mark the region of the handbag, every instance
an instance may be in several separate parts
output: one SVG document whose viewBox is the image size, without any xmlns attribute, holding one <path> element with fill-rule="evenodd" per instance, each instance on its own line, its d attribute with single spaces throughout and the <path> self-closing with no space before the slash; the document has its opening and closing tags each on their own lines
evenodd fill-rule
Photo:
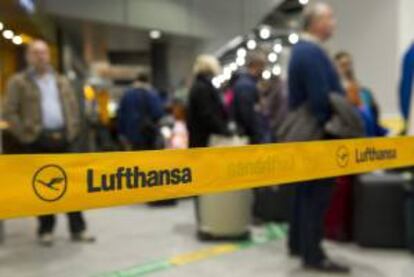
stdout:
<svg viewBox="0 0 414 277">
<path fill-rule="evenodd" d="M 365 131 L 364 124 L 360 115 L 355 107 L 343 96 L 337 93 L 330 93 L 329 96 L 330 105 L 332 110 L 332 116 L 328 122 L 322 127 L 312 112 L 308 103 L 304 104 L 295 110 L 290 112 L 285 120 L 278 130 L 277 135 L 280 140 L 285 142 L 304 141 L 310 141 L 321 140 L 326 137 L 341 139 L 364 137 L 365 135 Z"/>
</svg>

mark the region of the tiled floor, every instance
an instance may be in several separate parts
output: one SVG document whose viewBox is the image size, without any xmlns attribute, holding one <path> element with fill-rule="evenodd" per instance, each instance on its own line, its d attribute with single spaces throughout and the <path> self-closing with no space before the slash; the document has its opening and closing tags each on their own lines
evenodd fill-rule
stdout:
<svg viewBox="0 0 414 277">
<path fill-rule="evenodd" d="M 21 277 L 36 276 L 96 276 L 100 274 L 125 269 L 152 261 L 212 246 L 198 243 L 193 236 L 195 231 L 192 203 L 185 201 L 175 208 L 161 209 L 151 209 L 145 206 L 136 206 L 92 211 L 87 213 L 90 229 L 98 237 L 98 242 L 92 245 L 71 244 L 68 240 L 65 219 L 60 215 L 59 225 L 56 231 L 57 239 L 55 246 L 49 249 L 42 248 L 36 244 L 35 237 L 36 220 L 32 219 L 19 219 L 6 222 L 6 241 L 0 248 L 0 276 L 4 277 L 17 276 Z M 275 241 L 262 246 L 249 249 L 152 274 L 155 277 L 195 276 L 199 277 L 230 276 L 238 277 L 249 276 L 296 277 L 321 276 L 317 274 L 305 272 L 299 268 L 298 261 L 287 258 L 285 254 L 284 241 Z M 360 249 L 354 246 L 337 245 L 328 243 L 329 254 L 338 260 L 351 265 L 353 269 L 352 277 L 411 277 L 414 273 L 414 257 L 402 251 L 376 251 Z"/>
</svg>

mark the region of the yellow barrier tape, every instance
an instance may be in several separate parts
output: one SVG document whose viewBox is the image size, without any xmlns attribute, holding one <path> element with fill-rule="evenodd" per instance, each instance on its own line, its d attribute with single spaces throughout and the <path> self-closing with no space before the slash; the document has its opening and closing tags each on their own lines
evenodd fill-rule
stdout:
<svg viewBox="0 0 414 277">
<path fill-rule="evenodd" d="M 280 184 L 373 171 L 379 169 L 394 168 L 414 165 L 414 138 L 403 137 L 388 139 L 384 138 L 264 145 L 227 148 L 214 148 L 183 150 L 167 150 L 161 151 L 47 155 L 5 155 L 0 157 L 0 171 L 2 183 L 0 187 L 1 218 L 38 215 L 130 204 L 234 190 L 247 189 L 269 185 Z"/>
</svg>

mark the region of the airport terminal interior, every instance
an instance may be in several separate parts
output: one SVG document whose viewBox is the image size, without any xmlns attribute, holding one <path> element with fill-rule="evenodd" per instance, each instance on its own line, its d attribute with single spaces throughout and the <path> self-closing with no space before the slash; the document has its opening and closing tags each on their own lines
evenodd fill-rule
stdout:
<svg viewBox="0 0 414 277">
<path fill-rule="evenodd" d="M 312 277 L 327 276 L 380 277 L 408 277 L 414 274 L 414 135 L 414 25 L 414 0 L 22 0 L 0 0 L 0 277 L 66 277 L 217 276 Z"/>
</svg>

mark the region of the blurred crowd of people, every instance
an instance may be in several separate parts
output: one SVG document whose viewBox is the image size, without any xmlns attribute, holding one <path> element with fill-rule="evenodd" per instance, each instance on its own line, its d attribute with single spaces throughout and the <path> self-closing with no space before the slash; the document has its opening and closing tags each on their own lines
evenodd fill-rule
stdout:
<svg viewBox="0 0 414 277">
<path fill-rule="evenodd" d="M 306 105 L 308 115 L 314 118 L 317 131 L 323 135 L 316 138 L 320 140 L 340 138 L 324 129 L 337 112 L 331 103 L 330 95 L 335 94 L 342 96 L 360 118 L 364 130 L 361 136 L 370 137 L 387 135 L 387 131 L 379 123 L 379 109 L 373 93 L 359 81 L 353 68 L 352 55 L 343 51 L 333 57 L 329 55 L 324 43 L 333 35 L 335 24 L 333 10 L 327 5 L 320 3 L 307 7 L 304 16 L 304 32 L 299 43 L 293 46 L 287 81 L 277 75 L 266 81 L 261 78 L 267 62 L 266 55 L 259 50 L 250 51 L 246 58 L 246 66 L 233 75 L 232 79 L 220 88 L 213 85 L 213 78 L 221 73 L 220 63 L 214 56 L 202 55 L 195 61 L 191 86 L 187 91 L 181 89 L 175 98 L 173 94 L 166 101 L 152 84 L 148 73 L 140 73 L 132 85 L 123 94 L 116 112 L 115 131 L 116 150 L 132 151 L 166 149 L 185 149 L 191 147 L 208 147 L 211 135 L 247 137 L 250 144 L 274 143 L 286 141 L 286 131 L 280 131 L 291 114 Z M 76 98 L 70 83 L 52 67 L 50 61 L 50 51 L 45 41 L 37 40 L 30 44 L 27 50 L 28 68 L 15 76 L 9 81 L 5 103 L 4 118 L 9 124 L 8 132 L 19 144 L 22 153 L 60 153 L 73 152 L 73 144 L 82 132 L 79 113 L 82 103 Z M 292 256 L 301 256 L 304 266 L 329 272 L 347 272 L 348 268 L 329 260 L 321 246 L 323 218 L 332 188 L 333 180 L 319 180 L 296 186 L 295 205 L 291 222 L 289 248 Z M 93 242 L 95 237 L 87 234 L 85 223 L 81 212 L 68 214 L 71 236 L 74 241 Z M 39 240 L 42 245 L 50 246 L 53 242 L 55 219 L 53 215 L 39 217 Z M 290 134 L 298 141 L 315 140 L 310 133 Z"/>
</svg>

